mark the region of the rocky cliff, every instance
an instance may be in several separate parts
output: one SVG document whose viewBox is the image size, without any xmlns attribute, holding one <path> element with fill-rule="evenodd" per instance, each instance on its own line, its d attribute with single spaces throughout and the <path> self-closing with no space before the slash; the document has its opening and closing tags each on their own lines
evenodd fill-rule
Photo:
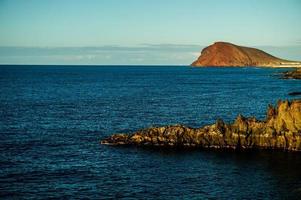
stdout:
<svg viewBox="0 0 301 200">
<path fill-rule="evenodd" d="M 301 67 L 301 62 L 284 60 L 273 56 L 261 50 L 253 48 L 245 47 L 240 46 L 229 43 L 223 42 L 217 42 L 203 49 L 199 58 L 190 65 L 195 66 L 211 66 L 230 67 L 237 66 L 235 67 L 242 66 L 250 66 L 271 67 Z"/>
<path fill-rule="evenodd" d="M 143 146 L 166 147 L 172 148 L 176 147 L 203 148 L 243 149 L 276 149 L 292 151 L 301 151 L 301 98 L 300 100 L 286 101 L 279 101 L 276 107 L 270 106 L 268 108 L 266 118 L 264 121 L 260 121 L 254 118 L 246 118 L 240 115 L 236 119 L 233 123 L 228 124 L 221 120 L 217 120 L 215 124 L 206 126 L 199 128 L 192 128 L 181 125 L 177 125 L 160 127 L 153 127 L 141 130 L 131 134 L 115 134 L 101 141 L 101 144 L 114 145 L 128 145 Z"/>
</svg>

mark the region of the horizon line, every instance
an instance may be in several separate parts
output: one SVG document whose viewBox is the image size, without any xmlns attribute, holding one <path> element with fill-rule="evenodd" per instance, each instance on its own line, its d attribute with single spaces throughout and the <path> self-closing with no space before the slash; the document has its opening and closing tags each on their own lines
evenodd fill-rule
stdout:
<svg viewBox="0 0 301 200">
<path fill-rule="evenodd" d="M 190 64 L 156 64 L 1 64 L 0 62 L 0 66 L 98 66 L 102 67 L 109 66 L 190 66 Z"/>
<path fill-rule="evenodd" d="M 243 45 L 251 47 L 288 47 L 301 46 L 301 43 L 287 44 L 276 45 L 268 44 L 263 44 L 247 45 L 243 43 L 236 43 L 225 41 L 216 41 L 206 44 L 194 44 L 188 43 L 190 44 L 170 43 L 155 43 L 149 44 L 151 43 L 146 43 L 130 45 L 107 44 L 103 45 L 85 45 L 71 46 L 73 45 L 67 46 L 62 46 L 56 45 L 58 46 L 52 45 L 47 46 L 42 45 L 38 46 L 18 45 L 0 45 L 0 48 L 50 48 L 48 49 L 55 48 L 92 48 L 111 47 L 127 47 L 131 48 L 148 47 L 154 47 L 165 46 L 174 47 L 181 46 L 185 47 L 189 46 L 200 47 L 206 47 L 217 42 L 222 42 L 234 44 L 239 46 Z"/>
</svg>

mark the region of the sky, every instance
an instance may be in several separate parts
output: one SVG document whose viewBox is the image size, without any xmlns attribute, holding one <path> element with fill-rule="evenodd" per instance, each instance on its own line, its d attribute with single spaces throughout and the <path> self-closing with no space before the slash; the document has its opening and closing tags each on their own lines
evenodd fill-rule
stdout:
<svg viewBox="0 0 301 200">
<path fill-rule="evenodd" d="M 295 0 L 78 0 L 74 1 L 68 0 L 0 0 L 0 64 L 98 64 L 102 65 L 111 64 L 177 64 L 182 65 L 189 64 L 198 57 L 202 48 L 218 41 L 225 41 L 246 46 L 258 47 L 274 55 L 288 59 L 301 60 L 301 0 Z"/>
</svg>

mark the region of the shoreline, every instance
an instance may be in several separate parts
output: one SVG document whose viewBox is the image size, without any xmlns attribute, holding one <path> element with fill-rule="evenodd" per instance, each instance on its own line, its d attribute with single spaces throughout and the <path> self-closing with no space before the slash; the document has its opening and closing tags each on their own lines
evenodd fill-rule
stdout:
<svg viewBox="0 0 301 200">
<path fill-rule="evenodd" d="M 301 68 L 301 62 L 300 64 L 288 65 L 290 64 L 284 65 L 265 65 L 251 66 L 245 65 L 247 66 L 239 66 L 241 65 L 234 66 L 236 65 L 228 66 L 200 66 L 190 65 L 191 67 L 198 68 L 206 67 L 219 68 L 237 68 L 235 67 L 240 68 L 240 67 L 243 68 L 292 68 L 296 69 Z"/>
<path fill-rule="evenodd" d="M 171 125 L 160 127 L 152 127 L 140 130 L 131 134 L 118 133 L 102 140 L 100 143 L 105 145 L 120 146 L 142 146 L 159 148 L 163 147 L 170 148 L 197 148 L 201 149 L 205 148 L 210 149 L 229 149 L 243 151 L 257 149 L 275 149 L 285 151 L 292 151 L 301 152 L 301 99 L 298 99 L 290 101 L 283 101 L 279 100 L 276 107 L 269 106 L 267 110 L 266 118 L 263 122 L 253 117 L 246 118 L 241 115 L 238 116 L 233 123 L 227 124 L 222 119 L 218 119 L 215 124 L 208 125 L 198 128 L 193 128 L 182 125 Z"/>
</svg>

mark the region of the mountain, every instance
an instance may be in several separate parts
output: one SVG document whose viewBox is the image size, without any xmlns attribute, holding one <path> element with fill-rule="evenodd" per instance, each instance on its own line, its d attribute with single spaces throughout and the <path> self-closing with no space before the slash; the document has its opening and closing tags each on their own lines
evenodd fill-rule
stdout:
<svg viewBox="0 0 301 200">
<path fill-rule="evenodd" d="M 207 47 L 202 50 L 201 54 L 198 59 L 191 64 L 193 66 L 209 66 L 230 67 L 251 66 L 272 67 L 301 67 L 301 62 L 285 60 L 271 55 L 261 50 L 254 48 L 239 46 L 231 43 L 223 42 L 215 42 L 214 44 Z"/>
</svg>

